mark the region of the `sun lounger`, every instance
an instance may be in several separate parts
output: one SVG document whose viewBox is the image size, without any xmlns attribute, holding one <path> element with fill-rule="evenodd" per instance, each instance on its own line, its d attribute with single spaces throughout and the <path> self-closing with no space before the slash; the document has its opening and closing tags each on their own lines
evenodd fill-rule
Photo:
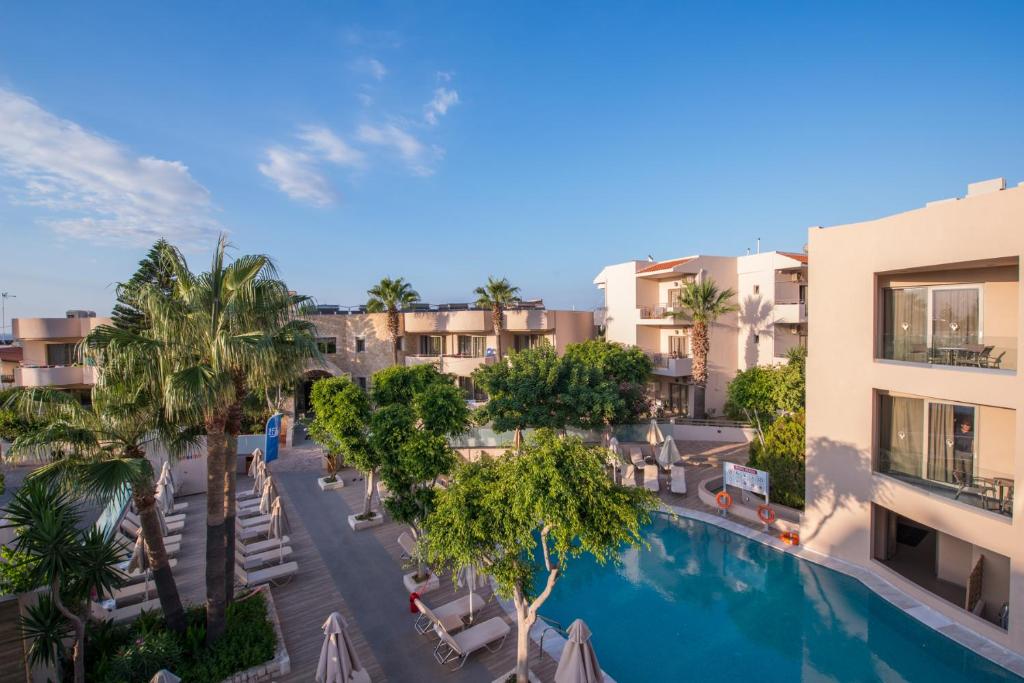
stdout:
<svg viewBox="0 0 1024 683">
<path fill-rule="evenodd" d="M 247 554 L 236 551 L 235 555 L 236 563 L 246 570 L 253 570 L 268 565 L 282 563 L 286 557 L 291 555 L 293 551 L 290 546 L 284 545 L 258 553 Z"/>
<path fill-rule="evenodd" d="M 258 508 L 260 500 L 262 496 L 254 496 L 256 497 L 249 498 L 242 500 L 236 500 L 236 508 L 241 509 L 247 509 L 255 507 Z"/>
<path fill-rule="evenodd" d="M 453 661 L 458 662 L 453 671 L 462 668 L 470 655 L 481 649 L 486 648 L 491 652 L 495 652 L 500 649 L 511 630 L 510 625 L 500 617 L 492 617 L 491 619 L 452 635 L 439 623 L 435 623 L 435 631 L 440 635 L 440 640 L 434 650 L 435 660 L 440 664 L 446 664 Z M 494 647 L 490 645 L 496 643 Z"/>
<path fill-rule="evenodd" d="M 126 560 L 117 567 L 121 571 L 122 579 L 127 583 L 145 582 L 147 576 L 147 572 L 142 572 L 134 571 L 130 573 L 126 571 L 130 560 Z M 177 566 L 177 559 L 171 558 L 168 562 L 169 567 L 172 569 Z M 149 580 L 152 581 L 152 572 L 149 575 Z"/>
<path fill-rule="evenodd" d="M 270 528 L 269 521 L 256 526 L 236 528 L 236 539 L 245 542 L 256 540 L 266 540 Z"/>
<path fill-rule="evenodd" d="M 141 600 L 144 601 L 157 597 L 157 592 L 156 585 L 151 576 L 148 582 L 141 582 L 128 585 L 114 590 L 112 597 L 114 598 L 118 606 L 122 607 Z"/>
<path fill-rule="evenodd" d="M 180 550 L 180 536 L 164 537 L 164 543 L 165 553 L 170 557 L 176 556 Z M 114 539 L 126 546 L 125 557 L 129 556 L 131 550 L 134 546 L 135 542 L 134 538 L 134 534 L 130 537 L 122 533 Z"/>
<path fill-rule="evenodd" d="M 625 446 L 623 447 L 626 451 L 630 460 L 635 467 L 640 468 L 644 466 L 645 462 L 641 447 L 635 445 L 631 446 Z"/>
<path fill-rule="evenodd" d="M 186 513 L 177 513 L 179 514 L 164 515 L 164 520 L 166 524 L 179 523 L 184 524 L 186 517 Z M 139 525 L 140 523 L 137 513 L 136 513 L 130 509 L 125 512 L 125 517 L 131 520 L 134 524 Z"/>
<path fill-rule="evenodd" d="M 636 468 L 632 463 L 625 466 L 622 478 L 622 485 L 628 487 L 637 487 L 636 476 Z"/>
<path fill-rule="evenodd" d="M 270 583 L 274 585 L 279 585 L 294 576 L 298 569 L 298 564 L 292 561 L 253 571 L 247 571 L 236 564 L 235 569 L 236 578 L 241 585 L 248 587 L 266 583 Z"/>
<path fill-rule="evenodd" d="M 644 479 L 643 486 L 648 489 L 654 492 L 659 492 L 660 490 L 659 469 L 657 465 L 645 465 L 643 471 Z"/>
<path fill-rule="evenodd" d="M 167 530 L 169 534 L 177 533 L 182 531 L 185 523 L 183 516 L 180 518 L 174 519 L 174 522 L 170 521 L 171 518 L 164 517 Z M 133 512 L 127 511 L 122 521 L 128 521 L 136 528 L 140 526 L 140 520 Z"/>
<path fill-rule="evenodd" d="M 250 517 L 264 514 L 266 513 L 261 512 L 258 504 L 252 506 L 242 507 L 238 507 L 236 511 L 236 517 L 241 518 Z"/>
<path fill-rule="evenodd" d="M 109 610 L 105 608 L 99 603 L 93 602 L 93 616 L 100 620 L 111 620 L 116 624 L 122 624 L 133 620 L 139 616 L 143 611 L 155 611 L 161 609 L 160 601 L 157 599 L 151 599 L 146 601 Z"/>
<path fill-rule="evenodd" d="M 282 545 L 287 545 L 290 541 L 289 537 L 286 535 L 279 539 L 271 539 L 256 541 L 249 543 L 236 544 L 236 549 L 247 555 L 250 554 L 257 554 L 268 550 L 275 549 Z"/>
<path fill-rule="evenodd" d="M 127 519 L 123 519 L 120 526 L 121 530 L 130 540 L 126 541 L 130 544 L 134 544 L 134 540 L 138 533 L 139 527 Z M 169 543 L 180 543 L 182 537 L 181 534 L 170 534 L 163 537 L 165 545 Z"/>
<path fill-rule="evenodd" d="M 256 516 L 246 517 L 236 517 L 236 527 L 247 528 L 269 523 L 271 515 L 269 514 L 261 514 Z"/>
<path fill-rule="evenodd" d="M 415 603 L 420 613 L 415 622 L 414 626 L 418 633 L 425 634 L 434 628 L 434 622 L 440 622 L 449 633 L 463 628 L 464 624 L 463 619 L 471 615 L 470 604 L 472 603 L 478 611 L 485 603 L 477 594 L 467 595 L 438 607 L 433 610 L 429 608 L 417 597 Z"/>
<path fill-rule="evenodd" d="M 398 538 L 397 541 L 403 551 L 402 555 L 403 559 L 411 559 L 417 556 L 417 541 L 407 532 L 402 532 Z"/>
</svg>

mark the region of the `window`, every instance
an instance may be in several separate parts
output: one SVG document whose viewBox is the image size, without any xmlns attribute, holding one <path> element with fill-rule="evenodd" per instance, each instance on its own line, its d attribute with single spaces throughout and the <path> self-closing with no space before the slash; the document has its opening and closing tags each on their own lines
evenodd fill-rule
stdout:
<svg viewBox="0 0 1024 683">
<path fill-rule="evenodd" d="M 404 337 L 398 336 L 395 341 L 396 348 L 399 352 L 404 350 Z"/>
<path fill-rule="evenodd" d="M 982 285 L 957 285 L 896 288 L 884 288 L 882 292 L 882 358 L 894 360 L 948 364 L 960 364 L 963 360 L 982 367 L 978 354 L 982 351 Z M 984 366 L 989 366 L 990 350 L 986 355 Z"/>
<path fill-rule="evenodd" d="M 444 350 L 444 341 L 442 336 L 420 336 L 420 355 L 438 356 L 443 354 Z"/>
<path fill-rule="evenodd" d="M 318 349 L 321 353 L 328 354 L 333 354 L 337 353 L 337 342 L 336 337 L 318 337 L 316 341 Z"/>
<path fill-rule="evenodd" d="M 757 345 L 759 342 L 760 337 L 759 334 L 754 334 L 753 337 L 753 344 Z"/>
<path fill-rule="evenodd" d="M 481 357 L 485 354 L 486 340 L 485 336 L 465 335 L 458 335 L 458 355 L 465 357 Z"/>
<path fill-rule="evenodd" d="M 756 283 L 753 287 L 753 292 L 756 296 L 756 294 L 760 294 L 760 285 Z"/>
<path fill-rule="evenodd" d="M 476 386 L 471 377 L 459 376 L 457 379 L 458 385 L 467 401 L 484 402 L 488 400 L 487 394 Z"/>
<path fill-rule="evenodd" d="M 75 364 L 78 358 L 77 345 L 73 343 L 59 343 L 55 344 L 46 344 L 47 365 L 56 366 L 66 366 Z"/>
<path fill-rule="evenodd" d="M 537 347 L 544 343 L 545 339 L 544 335 L 538 334 L 516 334 L 513 338 L 513 347 L 515 351 L 519 351 Z"/>
<path fill-rule="evenodd" d="M 355 340 L 355 351 L 358 353 L 362 353 L 366 351 L 366 343 L 365 338 L 361 337 L 357 337 Z"/>
<path fill-rule="evenodd" d="M 688 357 L 689 338 L 688 335 L 675 335 L 670 337 L 669 338 L 669 349 L 670 357 L 675 358 L 683 358 Z"/>
<path fill-rule="evenodd" d="M 357 377 L 356 380 L 357 384 L 364 392 L 367 388 L 367 377 Z"/>
</svg>

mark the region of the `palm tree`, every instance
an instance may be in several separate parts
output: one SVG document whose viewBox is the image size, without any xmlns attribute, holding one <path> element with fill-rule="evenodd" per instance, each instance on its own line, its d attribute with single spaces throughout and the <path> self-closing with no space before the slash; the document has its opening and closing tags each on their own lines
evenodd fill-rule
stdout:
<svg viewBox="0 0 1024 683">
<path fill-rule="evenodd" d="M 679 294 L 679 303 L 683 311 L 671 314 L 677 319 L 689 319 L 692 323 L 692 334 L 691 341 L 693 361 L 692 377 L 694 386 L 694 417 L 701 418 L 705 417 L 705 393 L 708 375 L 708 355 L 710 348 L 710 325 L 714 324 L 721 315 L 738 310 L 738 306 L 731 301 L 737 294 L 730 288 L 720 290 L 712 278 L 705 278 L 699 281 L 688 283 Z"/>
<path fill-rule="evenodd" d="M 420 296 L 404 278 L 393 279 L 385 277 L 376 285 L 368 290 L 367 311 L 373 313 L 387 313 L 388 333 L 392 344 L 394 365 L 398 365 L 398 342 L 400 335 L 400 310 L 420 301 Z"/>
<path fill-rule="evenodd" d="M 475 289 L 473 293 L 477 296 L 476 307 L 483 309 L 490 309 L 492 314 L 492 323 L 496 339 L 496 350 L 499 362 L 503 358 L 501 338 L 504 327 L 503 313 L 506 308 L 520 300 L 518 296 L 519 288 L 514 286 L 505 278 L 498 280 L 489 276 L 486 285 Z"/>
<path fill-rule="evenodd" d="M 85 683 L 85 618 L 90 594 L 109 595 L 122 582 L 116 566 L 119 550 L 95 527 L 80 531 L 81 516 L 70 494 L 52 487 L 38 477 L 28 479 L 4 510 L 5 524 L 16 530 L 12 546 L 30 585 L 49 587 L 48 594 L 22 623 L 23 633 L 33 640 L 29 655 L 32 662 L 54 662 L 62 651 L 68 623 L 73 636 L 71 656 L 75 683 Z"/>
<path fill-rule="evenodd" d="M 158 596 L 169 628 L 180 633 L 185 633 L 186 623 L 183 607 L 165 548 L 155 500 L 154 471 L 145 456 L 147 446 L 159 442 L 172 454 L 180 454 L 196 443 L 197 433 L 193 430 L 180 430 L 165 420 L 161 406 L 140 382 L 120 376 L 113 370 L 100 374 L 100 382 L 93 388 L 91 408 L 83 406 L 67 392 L 48 389 L 21 389 L 7 401 L 23 414 L 42 419 L 41 428 L 18 437 L 12 445 L 12 455 L 46 452 L 56 455 L 50 463 L 34 472 L 32 476 L 49 480 L 64 490 L 107 502 L 120 499 L 125 492 L 129 493 L 139 516 Z"/>
<path fill-rule="evenodd" d="M 153 283 L 142 283 L 134 294 L 133 303 L 149 320 L 149 329 L 139 333 L 104 325 L 93 329 L 86 342 L 101 351 L 108 363 L 124 364 L 153 374 L 162 387 L 162 398 L 167 414 L 185 424 L 202 424 L 206 433 L 207 455 L 207 503 L 206 582 L 207 644 L 212 644 L 223 634 L 228 591 L 225 516 L 228 493 L 225 479 L 229 458 L 226 432 L 229 410 L 236 401 L 237 370 L 271 362 L 276 348 L 263 330 L 249 327 L 252 305 L 278 284 L 270 257 L 259 255 L 241 256 L 228 263 L 226 236 L 219 237 L 209 271 L 195 276 L 179 252 L 169 249 L 161 256 L 169 261 L 174 273 L 173 295 L 169 298 Z"/>
</svg>

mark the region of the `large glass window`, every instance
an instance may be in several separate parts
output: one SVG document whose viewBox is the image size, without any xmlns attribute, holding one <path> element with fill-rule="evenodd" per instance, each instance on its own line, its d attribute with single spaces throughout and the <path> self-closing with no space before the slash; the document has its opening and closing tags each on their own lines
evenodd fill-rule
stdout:
<svg viewBox="0 0 1024 683">
<path fill-rule="evenodd" d="M 921 362 L 926 362 L 928 358 L 927 288 L 908 288 L 900 289 L 886 288 L 883 293 L 883 357 L 888 359 Z"/>
<path fill-rule="evenodd" d="M 56 344 L 47 344 L 46 349 L 47 361 L 47 365 L 56 366 L 67 366 L 74 365 L 77 361 L 77 345 L 73 343 L 58 343 Z"/>
<path fill-rule="evenodd" d="M 467 357 L 481 357 L 485 354 L 486 338 L 482 336 L 466 335 L 458 335 L 458 352 L 460 356 Z"/>
<path fill-rule="evenodd" d="M 444 346 L 443 341 L 443 337 L 439 336 L 420 336 L 420 355 L 431 355 L 435 356 L 442 355 Z"/>
<path fill-rule="evenodd" d="M 980 306 L 981 292 L 979 287 L 967 287 L 965 288 L 941 288 L 932 290 L 931 323 L 931 333 L 932 345 L 937 348 L 957 350 L 971 344 L 979 343 L 981 310 Z"/>
<path fill-rule="evenodd" d="M 321 353 L 328 354 L 333 354 L 337 353 L 337 341 L 336 337 L 318 337 L 316 341 L 318 349 Z"/>
</svg>

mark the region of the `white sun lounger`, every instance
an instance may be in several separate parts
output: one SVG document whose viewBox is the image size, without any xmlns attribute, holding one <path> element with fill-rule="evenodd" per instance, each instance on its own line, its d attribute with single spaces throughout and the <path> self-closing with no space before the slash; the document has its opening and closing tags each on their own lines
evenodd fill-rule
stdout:
<svg viewBox="0 0 1024 683">
<path fill-rule="evenodd" d="M 144 582 L 147 576 L 147 572 L 140 572 L 136 571 L 129 573 L 127 570 L 128 560 L 127 560 L 117 567 L 121 573 L 123 580 L 129 583 Z M 172 569 L 177 566 L 177 559 L 171 558 L 168 562 L 168 566 Z M 150 571 L 149 580 L 152 581 L 152 574 Z"/>
<path fill-rule="evenodd" d="M 177 520 L 173 522 L 169 522 L 165 520 L 168 535 L 180 533 L 183 529 L 184 525 L 184 520 Z M 126 522 L 136 529 L 140 527 L 140 522 L 137 516 L 129 512 L 125 516 L 122 520 L 122 525 Z"/>
<path fill-rule="evenodd" d="M 271 516 L 270 514 L 259 514 L 259 515 L 248 517 L 236 517 L 236 528 L 247 528 L 257 526 L 263 524 L 268 524 Z"/>
<path fill-rule="evenodd" d="M 148 600 L 153 598 L 157 598 L 157 590 L 156 585 L 151 576 L 148 584 L 145 582 L 134 583 L 114 590 L 112 597 L 116 600 L 118 606 L 125 606 L 129 603 L 135 602 L 139 600 Z"/>
<path fill-rule="evenodd" d="M 129 520 L 123 519 L 120 526 L 122 532 L 127 538 L 126 542 L 130 545 L 133 545 L 139 530 L 138 526 L 134 524 Z M 180 543 L 182 537 L 181 534 L 171 534 L 163 537 L 165 545 L 172 543 Z"/>
<path fill-rule="evenodd" d="M 659 469 L 657 465 L 645 465 L 643 470 L 644 478 L 643 486 L 649 490 L 656 492 L 660 491 Z"/>
<path fill-rule="evenodd" d="M 161 609 L 159 598 L 145 601 L 109 610 L 105 609 L 100 603 L 93 602 L 93 616 L 100 620 L 111 620 L 116 624 L 122 624 L 133 620 L 139 616 L 143 611 L 155 611 Z"/>
<path fill-rule="evenodd" d="M 177 513 L 179 514 L 164 515 L 164 520 L 168 527 L 173 523 L 175 524 L 180 523 L 183 527 L 186 517 L 186 513 Z M 140 526 L 140 520 L 137 513 L 129 509 L 125 513 L 125 518 L 130 519 L 135 525 Z"/>
<path fill-rule="evenodd" d="M 180 550 L 180 536 L 164 537 L 164 543 L 165 553 L 171 558 L 177 555 Z M 134 546 L 135 542 L 134 538 L 128 536 L 122 532 L 115 540 L 126 546 L 125 557 L 129 556 L 131 550 Z"/>
<path fill-rule="evenodd" d="M 622 477 L 622 485 L 628 487 L 636 487 L 636 467 L 631 464 L 625 465 L 625 468 Z"/>
<path fill-rule="evenodd" d="M 248 587 L 266 583 L 278 584 L 286 579 L 290 579 L 298 571 L 298 564 L 293 561 L 276 565 L 254 571 L 247 571 L 236 564 L 235 569 L 236 578 L 241 585 Z"/>
<path fill-rule="evenodd" d="M 436 621 L 440 622 L 450 633 L 463 628 L 464 624 L 463 619 L 471 614 L 470 606 L 471 602 L 479 611 L 484 605 L 484 601 L 476 594 L 468 594 L 434 609 L 428 608 L 418 597 L 415 601 L 416 606 L 421 611 L 414 624 L 416 631 L 422 635 L 432 630 Z"/>
<path fill-rule="evenodd" d="M 236 551 L 235 555 L 236 563 L 246 570 L 253 570 L 268 565 L 283 563 L 284 559 L 291 555 L 293 551 L 290 546 L 285 545 L 258 553 L 247 554 Z"/>
<path fill-rule="evenodd" d="M 290 538 L 286 535 L 279 539 L 270 539 L 248 543 L 236 544 L 236 550 L 244 554 L 257 554 L 268 550 L 275 549 L 283 545 L 289 544 Z"/>
<path fill-rule="evenodd" d="M 269 521 L 259 525 L 244 528 L 240 527 L 236 527 L 236 540 L 246 542 L 256 540 L 267 540 L 267 536 L 270 528 Z"/>
<path fill-rule="evenodd" d="M 434 650 L 435 660 L 440 664 L 446 664 L 454 661 L 458 662 L 453 671 L 462 668 L 470 655 L 481 649 L 486 648 L 491 652 L 495 652 L 500 649 L 511 630 L 510 625 L 500 617 L 492 617 L 491 619 L 452 635 L 439 623 L 435 623 L 435 632 L 440 636 L 440 640 Z M 492 643 L 496 644 L 493 648 Z"/>
<path fill-rule="evenodd" d="M 262 496 L 257 496 L 249 498 L 242 500 L 236 500 L 236 508 L 240 510 L 245 509 L 249 509 L 254 507 L 258 508 Z"/>
<path fill-rule="evenodd" d="M 403 559 L 411 559 L 417 555 L 417 541 L 407 532 L 402 532 L 398 537 L 397 541 L 403 551 L 402 555 Z"/>
</svg>

